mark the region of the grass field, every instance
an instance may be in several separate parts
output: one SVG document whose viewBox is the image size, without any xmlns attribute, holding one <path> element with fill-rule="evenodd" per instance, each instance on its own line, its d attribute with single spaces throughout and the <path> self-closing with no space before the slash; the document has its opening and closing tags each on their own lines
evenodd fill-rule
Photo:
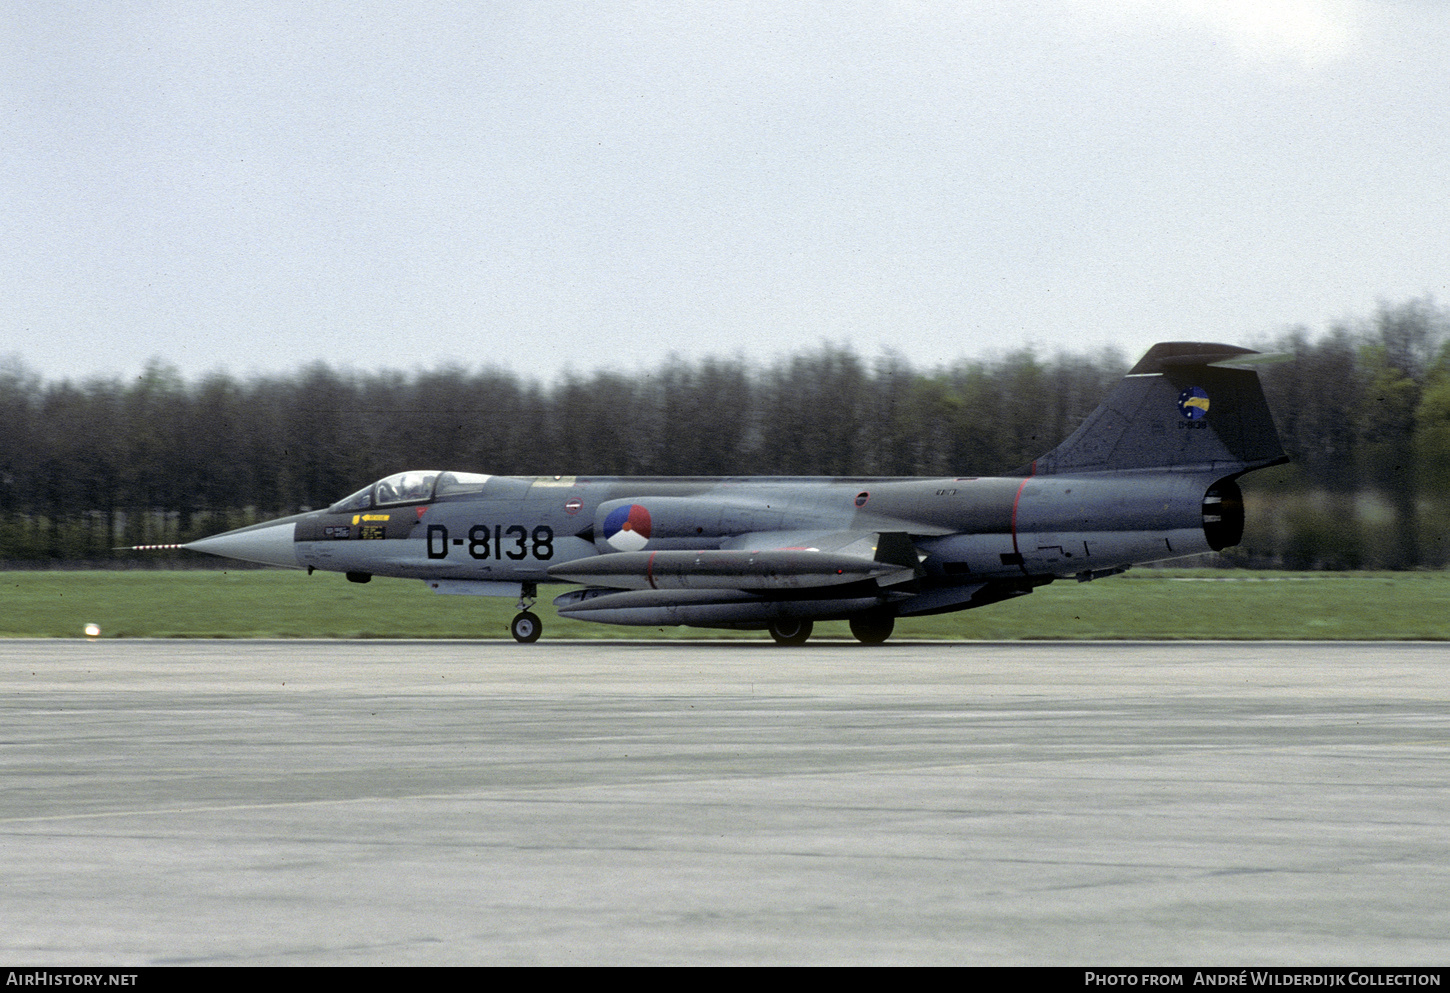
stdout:
<svg viewBox="0 0 1450 993">
<path fill-rule="evenodd" d="M 1018 639 L 1450 639 L 1450 573 L 1296 573 L 1141 570 L 1091 583 L 1059 582 L 1015 600 L 967 612 L 898 621 L 896 638 L 1013 640 Z M 267 570 L 129 571 L 0 571 L 0 637 L 83 637 L 86 624 L 98 624 L 102 637 L 507 638 L 512 600 L 432 594 L 420 581 L 378 579 L 367 585 L 350 584 L 337 575 Z M 765 633 L 673 628 L 625 628 L 558 619 L 549 602 L 558 589 L 546 588 L 537 608 L 549 638 L 766 638 Z M 817 624 L 816 638 L 851 638 L 844 623 Z"/>
</svg>

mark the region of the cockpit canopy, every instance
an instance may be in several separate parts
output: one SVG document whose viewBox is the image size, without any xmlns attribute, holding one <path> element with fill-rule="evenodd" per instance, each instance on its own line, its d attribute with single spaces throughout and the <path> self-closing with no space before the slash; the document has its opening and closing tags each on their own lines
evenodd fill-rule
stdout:
<svg viewBox="0 0 1450 993">
<path fill-rule="evenodd" d="M 414 470 L 393 474 L 362 489 L 330 507 L 329 511 L 334 513 L 355 512 L 378 506 L 424 503 L 447 497 L 480 492 L 491 477 L 483 474 L 424 470 Z"/>
</svg>

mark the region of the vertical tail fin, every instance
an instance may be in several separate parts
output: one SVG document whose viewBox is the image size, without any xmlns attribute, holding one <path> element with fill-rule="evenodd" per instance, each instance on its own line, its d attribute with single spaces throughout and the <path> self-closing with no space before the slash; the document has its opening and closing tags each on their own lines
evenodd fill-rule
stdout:
<svg viewBox="0 0 1450 993">
<path fill-rule="evenodd" d="M 1065 442 L 1035 462 L 1031 471 L 1036 475 L 1160 468 L 1177 468 L 1220 472 L 1227 477 L 1287 461 L 1254 366 L 1283 358 L 1229 345 L 1189 342 L 1171 342 L 1154 345 L 1101 404 Z"/>
</svg>

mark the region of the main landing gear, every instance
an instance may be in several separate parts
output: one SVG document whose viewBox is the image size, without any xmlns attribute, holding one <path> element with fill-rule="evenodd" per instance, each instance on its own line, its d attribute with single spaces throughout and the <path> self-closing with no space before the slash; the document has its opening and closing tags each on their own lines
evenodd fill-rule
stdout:
<svg viewBox="0 0 1450 993">
<path fill-rule="evenodd" d="M 868 645 L 876 645 L 884 643 L 894 631 L 894 617 L 888 614 L 868 614 L 853 616 L 849 622 L 851 633 L 860 643 Z"/>
<path fill-rule="evenodd" d="M 878 645 L 884 643 L 894 631 L 895 616 L 882 613 L 866 613 L 851 617 L 849 621 L 851 633 L 861 643 L 867 645 Z M 813 632 L 813 623 L 809 620 L 782 618 L 769 623 L 768 630 L 777 645 L 788 646 L 804 645 Z"/>
<path fill-rule="evenodd" d="M 813 631 L 813 623 L 809 620 L 801 620 L 793 618 L 783 618 L 770 623 L 768 629 L 771 636 L 777 644 L 784 646 L 796 646 L 805 644 Z"/>
<path fill-rule="evenodd" d="M 535 583 L 523 583 L 521 589 L 520 598 L 516 606 L 520 612 L 512 619 L 509 630 L 516 641 L 523 644 L 531 644 L 540 638 L 542 631 L 542 623 L 539 617 L 530 611 L 538 594 Z"/>
</svg>

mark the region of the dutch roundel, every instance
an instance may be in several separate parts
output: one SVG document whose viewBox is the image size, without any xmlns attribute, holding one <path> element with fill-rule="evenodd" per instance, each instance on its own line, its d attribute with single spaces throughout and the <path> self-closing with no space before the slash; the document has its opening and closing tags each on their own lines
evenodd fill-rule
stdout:
<svg viewBox="0 0 1450 993">
<path fill-rule="evenodd" d="M 629 505 L 616 508 L 604 520 L 602 532 L 605 539 L 610 546 L 621 551 L 636 551 L 644 548 L 651 536 L 651 519 L 648 510 L 640 505 Z"/>
</svg>

